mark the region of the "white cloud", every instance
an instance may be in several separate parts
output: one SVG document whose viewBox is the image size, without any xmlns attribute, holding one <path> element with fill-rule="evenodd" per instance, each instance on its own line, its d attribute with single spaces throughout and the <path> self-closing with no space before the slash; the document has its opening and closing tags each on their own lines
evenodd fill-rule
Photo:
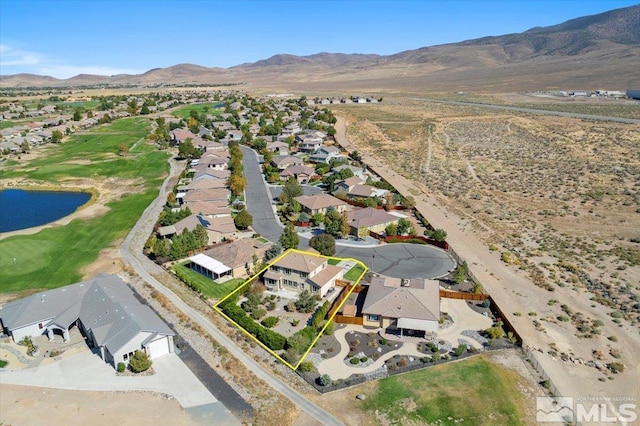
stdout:
<svg viewBox="0 0 640 426">
<path fill-rule="evenodd" d="M 14 49 L 9 46 L 0 43 L 0 67 L 14 66 L 35 65 L 39 63 L 44 59 L 42 55 L 32 52 Z"/>
<path fill-rule="evenodd" d="M 50 76 L 61 79 L 69 78 L 81 74 L 88 74 L 109 76 L 119 74 L 139 74 L 147 70 L 143 70 L 96 65 L 88 65 L 88 66 L 68 64 L 63 62 L 39 53 L 16 49 L 4 44 L 0 44 L 0 74 L 5 75 L 20 73 L 29 73 Z"/>
</svg>

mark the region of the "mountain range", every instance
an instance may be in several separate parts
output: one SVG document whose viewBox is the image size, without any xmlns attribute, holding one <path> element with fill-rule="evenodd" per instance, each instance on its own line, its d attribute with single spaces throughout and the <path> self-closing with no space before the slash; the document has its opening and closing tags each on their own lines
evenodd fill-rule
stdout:
<svg viewBox="0 0 640 426">
<path fill-rule="evenodd" d="M 510 91 L 597 88 L 624 90 L 628 88 L 640 88 L 640 4 L 595 15 L 577 18 L 554 26 L 537 27 L 521 33 L 487 37 L 405 51 L 390 55 L 329 53 L 324 52 L 306 56 L 279 54 L 266 59 L 227 68 L 209 68 L 191 64 L 181 64 L 165 68 L 157 68 L 138 75 L 116 75 L 112 76 L 80 75 L 64 80 L 30 74 L 0 76 L 0 87 L 49 87 L 105 85 L 210 84 L 215 85 L 232 84 L 276 90 L 327 91 L 363 91 L 380 92 L 398 90 L 417 93 L 450 90 L 499 92 Z"/>
</svg>

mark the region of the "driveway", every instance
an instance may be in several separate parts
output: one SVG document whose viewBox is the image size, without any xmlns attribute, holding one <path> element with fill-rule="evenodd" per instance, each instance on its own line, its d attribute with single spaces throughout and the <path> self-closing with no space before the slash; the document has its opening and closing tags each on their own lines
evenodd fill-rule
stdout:
<svg viewBox="0 0 640 426">
<path fill-rule="evenodd" d="M 456 263 L 446 252 L 433 246 L 409 244 L 385 244 L 373 248 L 369 247 L 357 247 L 337 246 L 336 256 L 357 259 L 361 261 L 375 272 L 397 278 L 435 278 L 445 275 L 456 267 Z M 276 217 L 267 186 L 264 181 L 255 151 L 245 146 L 240 146 L 244 154 L 243 161 L 244 171 L 247 184 L 246 189 L 246 198 L 247 208 L 253 217 L 253 229 L 265 238 L 273 242 L 277 242 L 284 228 Z M 309 247 L 309 238 L 300 237 L 299 249 L 303 250 Z"/>
<path fill-rule="evenodd" d="M 146 391 L 170 395 L 176 399 L 185 409 L 203 406 L 215 410 L 224 424 L 240 424 L 226 408 L 215 398 L 178 357 L 176 354 L 168 354 L 154 360 L 153 365 L 154 374 L 146 376 L 120 376 L 97 355 L 88 350 L 82 352 L 54 363 L 34 368 L 18 370 L 0 370 L 0 384 L 10 384 L 85 391 Z"/>
</svg>

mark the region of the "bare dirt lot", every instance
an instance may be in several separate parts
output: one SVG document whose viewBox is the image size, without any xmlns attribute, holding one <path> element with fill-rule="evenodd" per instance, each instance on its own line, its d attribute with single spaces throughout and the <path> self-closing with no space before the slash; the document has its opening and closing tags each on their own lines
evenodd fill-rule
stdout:
<svg viewBox="0 0 640 426">
<path fill-rule="evenodd" d="M 15 425 L 41 424 L 60 425 L 72 425 L 87 424 L 102 425 L 125 424 L 152 425 L 156 424 L 189 425 L 194 423 L 177 401 L 145 393 L 121 392 L 91 392 L 9 385 L 2 385 L 0 396 L 0 424 Z"/>
<path fill-rule="evenodd" d="M 334 107 L 335 112 L 346 120 L 348 137 L 354 148 L 365 155 L 365 162 L 380 170 L 391 183 L 416 199 L 418 207 L 426 209 L 426 216 L 446 230 L 453 248 L 469 261 L 471 268 L 489 291 L 503 299 L 511 319 L 530 345 L 539 349 L 545 367 L 568 396 L 585 394 L 638 396 L 640 341 L 638 337 L 640 282 L 640 161 L 637 149 L 640 139 L 637 125 L 622 124 L 490 110 L 476 107 L 452 106 L 396 98 L 385 100 L 383 104 Z M 626 370 L 621 374 L 612 374 L 606 366 L 621 362 Z"/>
</svg>

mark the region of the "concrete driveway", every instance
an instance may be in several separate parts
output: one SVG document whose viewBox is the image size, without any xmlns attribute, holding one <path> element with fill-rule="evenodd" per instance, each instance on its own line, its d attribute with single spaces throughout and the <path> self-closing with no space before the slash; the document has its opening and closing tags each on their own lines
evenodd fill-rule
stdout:
<svg viewBox="0 0 640 426">
<path fill-rule="evenodd" d="M 167 354 L 153 361 L 154 374 L 147 376 L 118 376 L 113 368 L 105 363 L 101 358 L 87 350 L 49 365 L 34 368 L 18 370 L 0 370 L 0 384 L 10 384 L 85 391 L 147 391 L 165 394 L 172 396 L 186 409 L 201 406 L 215 404 L 222 418 L 234 419 L 231 413 L 220 403 L 216 399 L 175 354 Z M 239 424 L 237 420 L 233 423 Z"/>
</svg>

